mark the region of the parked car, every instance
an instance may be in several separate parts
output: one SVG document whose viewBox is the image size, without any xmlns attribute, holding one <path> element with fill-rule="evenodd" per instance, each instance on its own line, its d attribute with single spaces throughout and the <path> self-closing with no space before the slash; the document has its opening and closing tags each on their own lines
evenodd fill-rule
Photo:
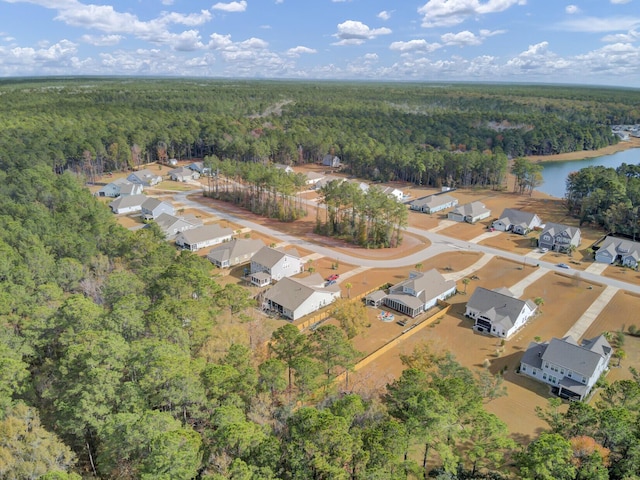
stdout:
<svg viewBox="0 0 640 480">
<path fill-rule="evenodd" d="M 557 264 L 558 267 L 566 269 L 570 269 L 571 267 L 568 265 L 564 263 L 561 263 Z"/>
<path fill-rule="evenodd" d="M 335 282 L 339 277 L 339 275 L 337 274 L 331 274 L 326 280 L 329 282 L 333 281 Z"/>
<path fill-rule="evenodd" d="M 540 247 L 542 248 L 539 248 L 539 252 L 544 253 L 548 252 L 548 248 L 544 247 Z"/>
<path fill-rule="evenodd" d="M 329 286 L 335 284 L 336 284 L 336 280 L 330 280 L 325 283 L 325 286 Z"/>
</svg>

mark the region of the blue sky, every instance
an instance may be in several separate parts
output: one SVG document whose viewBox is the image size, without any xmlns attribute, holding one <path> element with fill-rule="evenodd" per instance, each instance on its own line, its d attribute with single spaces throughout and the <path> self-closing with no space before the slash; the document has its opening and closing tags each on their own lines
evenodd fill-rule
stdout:
<svg viewBox="0 0 640 480">
<path fill-rule="evenodd" d="M 247 0 L 226 1 L 176 0 L 116 0 L 92 3 L 79 0 L 0 0 L 0 77 L 55 75 L 96 75 L 175 76 L 404 81 L 485 81 L 587 84 L 640 87 L 640 0 L 577 0 L 572 3 L 555 0 Z"/>
</svg>

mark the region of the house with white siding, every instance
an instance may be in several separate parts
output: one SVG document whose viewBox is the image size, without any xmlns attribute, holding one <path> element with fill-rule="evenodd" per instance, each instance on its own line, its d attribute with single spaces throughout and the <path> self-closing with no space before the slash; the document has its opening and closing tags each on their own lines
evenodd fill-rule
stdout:
<svg viewBox="0 0 640 480">
<path fill-rule="evenodd" d="M 285 277 L 265 292 L 262 305 L 263 310 L 270 313 L 274 313 L 293 321 L 318 310 L 331 304 L 341 295 L 339 286 L 335 284 L 325 286 L 324 279 L 317 272 L 309 276 L 301 278 L 293 278 Z"/>
<path fill-rule="evenodd" d="M 110 201 L 109 206 L 114 214 L 126 214 L 140 212 L 142 208 L 143 203 L 150 197 L 141 194 L 137 195 L 120 196 L 111 202 Z"/>
<path fill-rule="evenodd" d="M 126 178 L 121 178 L 115 180 L 104 186 L 95 194 L 100 197 L 106 197 L 115 198 L 123 195 L 142 194 L 143 186 L 129 182 Z"/>
<path fill-rule="evenodd" d="M 481 201 L 475 201 L 457 207 L 448 213 L 448 219 L 459 222 L 465 222 L 473 224 L 490 216 L 491 212 Z"/>
<path fill-rule="evenodd" d="M 167 213 L 171 215 L 175 215 L 175 210 L 173 206 L 170 202 L 164 201 L 154 198 L 147 197 L 145 201 L 141 206 L 141 213 L 144 220 L 153 220 L 158 217 L 163 213 Z"/>
<path fill-rule="evenodd" d="M 132 183 L 143 185 L 145 187 L 149 187 L 154 186 L 158 184 L 162 181 L 162 176 L 155 173 L 148 169 L 144 169 L 142 170 L 133 172 L 127 176 L 127 180 Z"/>
<path fill-rule="evenodd" d="M 481 287 L 477 287 L 466 305 L 465 316 L 474 320 L 474 329 L 480 332 L 507 339 L 524 326 L 537 310 L 535 303 L 530 300 L 521 300 L 515 297 L 511 291 L 506 288 L 491 290 Z"/>
<path fill-rule="evenodd" d="M 520 373 L 552 387 L 552 392 L 562 398 L 573 400 L 584 400 L 589 395 L 599 378 L 607 371 L 613 350 L 611 346 L 604 336 L 603 334 L 595 338 L 584 340 L 579 345 L 573 337 L 568 336 L 561 339 L 553 338 L 549 342 L 543 343 L 531 342 L 523 356 L 520 363 Z"/>
<path fill-rule="evenodd" d="M 525 235 L 537 227 L 542 226 L 542 221 L 537 214 L 515 209 L 505 209 L 497 220 L 492 222 L 492 228 L 498 231 L 506 232 L 510 231 L 517 234 Z"/>
<path fill-rule="evenodd" d="M 450 195 L 446 194 L 437 194 L 423 197 L 411 201 L 409 205 L 411 210 L 417 211 L 430 214 L 454 207 L 458 205 L 458 200 Z"/>
<path fill-rule="evenodd" d="M 286 251 L 265 246 L 258 251 L 252 258 L 250 272 L 252 283 L 259 286 L 263 286 L 273 281 L 278 281 L 283 278 L 292 276 L 302 272 L 304 267 L 297 251 L 293 250 Z"/>
<path fill-rule="evenodd" d="M 214 245 L 232 240 L 233 231 L 231 228 L 221 227 L 217 224 L 211 224 L 202 226 L 194 229 L 183 231 L 176 236 L 175 242 L 178 247 L 192 251 L 196 251 Z"/>
<path fill-rule="evenodd" d="M 169 171 L 168 174 L 171 180 L 181 182 L 187 182 L 192 180 L 196 180 L 200 178 L 200 173 L 186 167 L 179 167 Z"/>
<path fill-rule="evenodd" d="M 166 213 L 161 213 L 158 217 L 153 220 L 157 223 L 167 239 L 173 239 L 179 233 L 187 230 L 191 230 L 202 226 L 203 224 L 202 220 L 192 215 L 176 216 Z"/>
<path fill-rule="evenodd" d="M 420 272 L 414 271 L 410 272 L 409 278 L 389 288 L 388 294 L 381 290 L 373 292 L 364 298 L 367 305 L 376 306 L 382 304 L 403 314 L 414 317 L 428 310 L 437 304 L 438 300 L 443 301 L 456 293 L 456 282 L 452 280 L 446 280 L 435 268 L 426 272 Z"/>
<path fill-rule="evenodd" d="M 238 239 L 233 239 L 211 249 L 206 258 L 219 268 L 230 268 L 250 261 L 257 252 L 266 245 L 259 239 L 246 239 L 240 238 Z"/>
</svg>

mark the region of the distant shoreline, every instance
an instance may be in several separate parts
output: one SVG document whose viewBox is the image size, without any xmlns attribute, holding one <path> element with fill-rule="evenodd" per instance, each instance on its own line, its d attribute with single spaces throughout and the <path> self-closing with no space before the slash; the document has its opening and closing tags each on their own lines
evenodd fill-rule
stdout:
<svg viewBox="0 0 640 480">
<path fill-rule="evenodd" d="M 546 162 L 569 161 L 574 161 L 610 155 L 618 152 L 640 147 L 640 138 L 632 137 L 627 141 L 621 141 L 614 145 L 612 145 L 596 150 L 585 150 L 552 155 L 535 155 L 524 157 L 531 161 L 537 163 Z"/>
</svg>

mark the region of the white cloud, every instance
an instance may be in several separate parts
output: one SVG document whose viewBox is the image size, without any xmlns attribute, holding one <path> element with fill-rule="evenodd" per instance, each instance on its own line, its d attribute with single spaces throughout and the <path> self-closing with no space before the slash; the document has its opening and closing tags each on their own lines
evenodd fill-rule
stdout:
<svg viewBox="0 0 640 480">
<path fill-rule="evenodd" d="M 610 0 L 610 3 L 615 4 L 625 4 L 630 2 L 632 0 Z"/>
<path fill-rule="evenodd" d="M 174 24 L 180 24 L 188 26 L 196 26 L 201 25 L 210 21 L 212 17 L 211 13 L 207 10 L 201 10 L 201 13 L 194 13 L 185 15 L 180 13 L 174 12 L 164 14 L 161 18 L 161 21 L 164 22 Z"/>
<path fill-rule="evenodd" d="M 377 17 L 385 21 L 390 19 L 391 17 L 391 13 L 385 10 L 386 11 L 382 11 L 377 14 Z"/>
<path fill-rule="evenodd" d="M 174 1 L 175 0 L 161 0 L 161 3 L 166 6 L 168 6 L 173 5 Z"/>
<path fill-rule="evenodd" d="M 624 34 L 612 34 L 602 37 L 601 41 L 608 43 L 633 43 L 640 40 L 640 32 L 631 29 L 628 33 Z"/>
<path fill-rule="evenodd" d="M 579 7 L 576 5 L 569 5 L 565 7 L 565 12 L 568 14 L 575 14 L 580 12 L 581 11 Z"/>
<path fill-rule="evenodd" d="M 369 28 L 368 26 L 359 21 L 347 20 L 337 26 L 338 32 L 333 35 L 341 40 L 334 45 L 359 45 L 380 35 L 384 35 L 392 33 L 392 31 L 385 27 L 374 29 Z"/>
<path fill-rule="evenodd" d="M 467 18 L 486 14 L 502 12 L 515 5 L 522 5 L 526 4 L 526 0 L 489 0 L 483 3 L 479 0 L 429 0 L 427 3 L 418 9 L 418 13 L 423 15 L 422 24 L 423 27 L 434 27 L 451 26 L 464 22 Z"/>
<path fill-rule="evenodd" d="M 239 1 L 235 1 L 228 3 L 224 3 L 220 2 L 213 5 L 211 9 L 218 10 L 229 12 L 244 12 L 247 7 L 247 2 L 244 0 Z"/>
<path fill-rule="evenodd" d="M 446 45 L 466 46 L 479 45 L 482 43 L 482 39 L 469 31 L 463 31 L 458 33 L 447 33 L 442 35 L 441 38 L 442 42 Z"/>
<path fill-rule="evenodd" d="M 120 35 L 104 35 L 100 36 L 88 35 L 83 35 L 80 39 L 84 42 L 96 46 L 110 46 L 117 45 L 124 37 Z"/>
<path fill-rule="evenodd" d="M 399 41 L 391 43 L 390 48 L 391 50 L 398 51 L 403 53 L 408 52 L 422 52 L 429 53 L 435 51 L 443 46 L 437 43 L 429 43 L 423 39 L 418 39 L 405 42 Z"/>
<path fill-rule="evenodd" d="M 374 53 L 368 53 L 363 56 L 363 59 L 370 62 L 377 61 L 379 58 L 378 54 Z"/>
<path fill-rule="evenodd" d="M 298 47 L 291 48 L 287 51 L 287 55 L 292 56 L 299 56 L 302 54 L 313 54 L 317 53 L 317 50 L 310 48 L 302 46 L 296 46 Z"/>
<path fill-rule="evenodd" d="M 636 26 L 640 25 L 640 17 L 618 16 L 613 17 L 586 17 L 571 19 L 561 22 L 557 26 L 558 28 L 578 32 L 605 32 L 629 30 Z"/>
</svg>

